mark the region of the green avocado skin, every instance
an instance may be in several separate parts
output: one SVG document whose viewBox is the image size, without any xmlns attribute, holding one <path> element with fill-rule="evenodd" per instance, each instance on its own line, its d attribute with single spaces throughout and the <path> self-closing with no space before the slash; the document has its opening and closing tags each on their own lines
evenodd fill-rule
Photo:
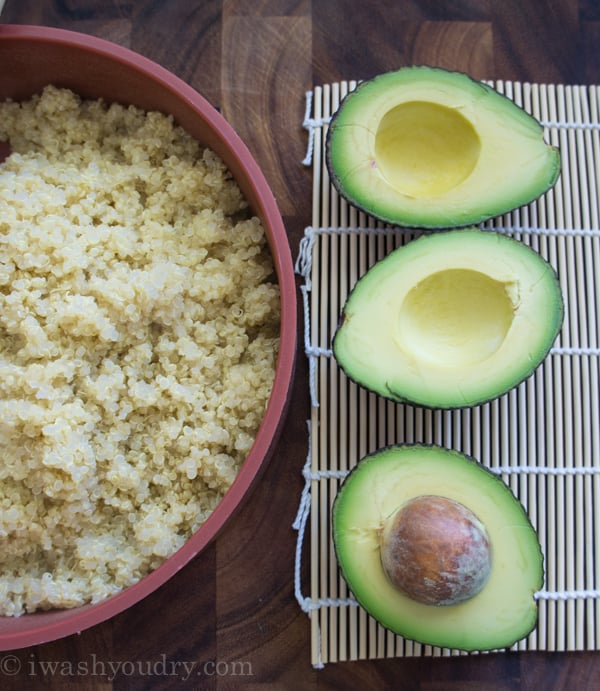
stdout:
<svg viewBox="0 0 600 691">
<path fill-rule="evenodd" d="M 540 122 L 513 101 L 487 84 L 461 72 L 423 65 L 415 65 L 384 73 L 359 83 L 356 88 L 345 95 L 331 118 L 325 137 L 325 159 L 330 181 L 341 196 L 359 210 L 382 222 L 407 228 L 440 229 L 467 227 L 510 212 L 532 202 L 553 188 L 560 176 L 561 159 L 558 147 L 544 143 L 544 130 Z M 498 111 L 501 126 L 512 129 L 515 137 L 523 137 L 523 159 L 502 161 L 502 174 L 491 180 L 484 192 L 470 194 L 468 182 L 464 186 L 464 194 L 457 200 L 449 200 L 448 204 L 432 205 L 432 198 L 407 200 L 390 186 L 385 194 L 379 190 L 375 195 L 367 177 L 354 180 L 354 173 L 364 162 L 353 152 L 356 148 L 347 137 L 348 128 L 361 127 L 359 114 L 363 102 L 369 104 L 370 112 L 377 110 L 373 104 L 385 94 L 386 98 L 395 90 L 401 100 L 409 100 L 410 91 L 416 86 L 429 88 L 431 102 L 436 104 L 439 92 L 445 89 L 457 99 L 463 98 L 474 104 L 473 108 L 476 113 L 479 104 L 492 104 L 485 111 Z M 523 175 L 520 171 L 527 159 L 539 156 L 543 161 L 533 172 Z M 365 138 L 378 126 L 374 124 L 363 124 Z M 477 171 L 477 177 L 491 175 L 498 166 L 492 165 L 489 171 Z M 510 179 L 515 181 L 504 190 L 504 181 Z M 368 164 L 375 172 L 378 168 L 373 161 Z M 386 114 L 382 110 L 379 119 Z M 531 154 L 526 153 L 531 146 Z"/>
<path fill-rule="evenodd" d="M 334 550 L 341 574 L 358 603 L 385 628 L 398 635 L 421 644 L 470 652 L 508 648 L 530 634 L 537 624 L 537 605 L 533 595 L 544 585 L 544 556 L 534 528 L 524 507 L 501 478 L 471 456 L 432 444 L 393 444 L 379 449 L 361 458 L 345 477 L 334 500 L 332 508 L 332 535 Z M 444 479 L 458 473 L 467 494 L 482 492 L 490 506 L 498 504 L 488 517 L 479 497 L 478 517 L 486 524 L 489 519 L 504 525 L 517 524 L 521 531 L 513 542 L 498 548 L 507 554 L 496 554 L 496 561 L 505 563 L 503 572 L 486 586 L 490 591 L 483 594 L 480 601 L 455 613 L 461 606 L 439 606 L 415 604 L 395 592 L 384 574 L 375 537 L 372 547 L 363 547 L 364 537 L 382 519 L 374 514 L 370 525 L 359 525 L 368 513 L 363 508 L 386 491 L 383 485 L 393 485 L 414 473 L 418 473 L 421 461 L 428 469 L 428 494 L 446 496 L 452 493 L 445 484 Z M 516 557 L 510 550 L 523 551 L 527 556 L 527 576 L 520 580 L 516 578 L 509 599 L 520 590 L 514 601 L 503 604 L 504 593 L 494 594 L 497 584 L 510 579 Z M 377 572 L 381 581 L 375 579 L 374 588 L 364 578 Z M 494 617 L 509 624 L 494 631 Z M 408 491 L 398 500 L 402 503 L 413 498 Z M 462 501 L 470 509 L 468 498 Z"/>
</svg>

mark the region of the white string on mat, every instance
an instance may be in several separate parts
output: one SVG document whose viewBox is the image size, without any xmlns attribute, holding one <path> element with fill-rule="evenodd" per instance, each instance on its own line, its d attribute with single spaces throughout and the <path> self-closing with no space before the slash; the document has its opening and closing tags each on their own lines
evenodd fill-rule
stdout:
<svg viewBox="0 0 600 691">
<path fill-rule="evenodd" d="M 600 355 L 600 348 L 594 347 L 580 347 L 574 346 L 562 347 L 558 346 L 553 348 L 549 351 L 549 355 L 553 355 L 566 356 L 570 355 L 575 356 L 596 356 Z"/>
<path fill-rule="evenodd" d="M 396 235 L 403 232 L 414 233 L 416 229 L 410 228 L 405 228 L 398 226 L 383 226 L 379 227 L 361 226 L 343 227 L 345 226 L 315 227 L 309 226 L 305 228 L 305 237 L 315 237 L 321 235 L 367 235 L 371 236 L 376 235 Z"/>
<path fill-rule="evenodd" d="M 309 385 L 311 404 L 314 408 L 319 407 L 316 380 L 316 359 L 323 354 L 320 349 L 310 346 L 311 333 L 310 328 L 310 312 L 308 295 L 310 288 L 305 285 L 300 287 L 303 302 L 304 320 L 304 336 L 305 352 L 308 358 L 309 374 Z"/>
<path fill-rule="evenodd" d="M 561 129 L 562 128 L 566 129 L 581 130 L 600 130 L 600 123 L 588 122 L 562 122 L 544 121 L 540 121 L 541 125 L 547 128 Z"/>
<path fill-rule="evenodd" d="M 551 236 L 570 236 L 593 237 L 600 237 L 600 229 L 595 229 L 579 228 L 575 229 L 563 228 L 545 228 L 512 226 L 505 227 L 492 225 L 485 225 L 485 229 L 508 234 L 515 233 Z"/>
<path fill-rule="evenodd" d="M 303 468 L 303 474 L 305 481 L 296 517 L 291 527 L 298 532 L 296 544 L 294 570 L 294 591 L 296 599 L 303 612 L 309 615 L 314 611 L 327 607 L 359 606 L 355 599 L 323 598 L 314 599 L 308 596 L 303 595 L 301 581 L 302 553 L 307 524 L 311 508 L 311 483 L 315 480 L 342 478 L 345 473 L 341 471 L 321 471 L 316 473 L 311 470 L 311 422 L 307 421 L 309 435 L 309 448 L 306 462 Z M 321 648 L 321 628 L 317 625 L 318 645 L 318 652 L 317 661 L 312 666 L 318 669 L 325 666 L 320 652 Z"/>
<path fill-rule="evenodd" d="M 548 355 L 567 356 L 600 356 L 600 348 L 592 347 L 562 347 L 559 346 L 551 348 Z M 321 357 L 325 357 L 329 358 L 333 357 L 333 350 L 329 348 L 316 347 L 311 345 L 306 345 L 305 349 L 305 353 L 309 358 Z"/>
<path fill-rule="evenodd" d="M 303 122 L 303 126 L 308 132 L 308 142 L 306 155 L 302 162 L 306 166 L 310 166 L 312 163 L 314 148 L 314 143 L 315 129 L 329 123 L 332 117 L 314 119 L 310 117 L 312 110 L 313 92 L 309 90 L 306 94 L 306 108 Z"/>
<path fill-rule="evenodd" d="M 479 225 L 484 230 L 491 230 L 501 233 L 510 234 L 514 233 L 535 235 L 556 236 L 600 237 L 600 229 L 594 228 L 549 228 L 526 226 L 498 226 L 489 221 Z M 344 234 L 395 235 L 401 233 L 417 233 L 436 232 L 398 226 L 366 227 L 318 227 L 306 226 L 304 239 L 320 235 Z M 309 246 L 311 250 L 314 243 L 314 238 Z"/>
<path fill-rule="evenodd" d="M 316 238 L 316 233 L 312 232 L 311 229 L 307 228 L 303 237 L 300 242 L 299 249 L 299 253 L 295 265 L 295 271 L 305 279 L 305 283 L 307 290 L 311 290 L 312 286 L 312 282 L 311 278 L 312 272 L 312 253 Z"/>
<path fill-rule="evenodd" d="M 591 589 L 589 590 L 583 590 L 561 591 L 557 592 L 541 590 L 533 594 L 534 599 L 539 600 L 549 600 L 560 601 L 575 600 L 600 599 L 600 590 Z"/>
</svg>

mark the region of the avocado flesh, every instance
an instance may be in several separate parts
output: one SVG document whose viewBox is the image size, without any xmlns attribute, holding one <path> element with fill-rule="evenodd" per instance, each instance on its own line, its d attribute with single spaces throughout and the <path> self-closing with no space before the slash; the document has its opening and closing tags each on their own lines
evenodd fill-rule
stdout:
<svg viewBox="0 0 600 691">
<path fill-rule="evenodd" d="M 463 227 L 497 216 L 535 200 L 555 184 L 560 172 L 559 150 L 544 143 L 542 126 L 536 120 L 513 102 L 490 87 L 463 74 L 430 67 L 408 67 L 384 74 L 362 83 L 344 99 L 332 119 L 327 133 L 326 158 L 331 180 L 340 193 L 353 204 L 383 221 L 408 227 L 438 228 Z"/>
<path fill-rule="evenodd" d="M 562 325 L 564 310 L 560 286 L 553 268 L 536 252 L 522 243 L 500 233 L 471 228 L 424 235 L 395 250 L 374 265 L 357 282 L 346 301 L 333 342 L 333 352 L 338 363 L 349 377 L 364 387 L 392 400 L 409 402 L 431 408 L 452 408 L 469 407 L 497 398 L 531 375 L 547 354 Z"/>
<path fill-rule="evenodd" d="M 463 650 L 491 650 L 510 646 L 530 633 L 537 623 L 537 607 L 534 595 L 543 585 L 543 556 L 536 534 L 523 507 L 503 481 L 476 461 L 457 452 L 433 446 L 409 445 L 387 447 L 361 460 L 344 481 L 335 499 L 332 513 L 334 546 L 342 574 L 357 601 L 386 628 L 406 638 L 430 645 Z M 492 563 L 487 583 L 477 595 L 459 604 L 444 606 L 426 605 L 412 600 L 394 587 L 385 575 L 380 558 L 379 537 L 384 521 L 402 505 L 413 497 L 437 494 L 461 503 L 471 510 L 485 526 L 491 543 Z"/>
</svg>

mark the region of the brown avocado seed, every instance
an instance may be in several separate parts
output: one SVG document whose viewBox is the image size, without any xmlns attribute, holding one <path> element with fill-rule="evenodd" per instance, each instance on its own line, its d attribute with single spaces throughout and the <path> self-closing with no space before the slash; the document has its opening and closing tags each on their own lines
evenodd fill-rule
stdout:
<svg viewBox="0 0 600 691">
<path fill-rule="evenodd" d="M 398 509 L 385 523 L 381 532 L 381 560 L 385 573 L 394 586 L 415 601 L 429 605 L 453 605 L 471 598 L 481 590 L 488 579 L 491 567 L 491 546 L 485 527 L 467 507 L 451 499 L 440 496 L 419 496 L 409 501 Z"/>
</svg>

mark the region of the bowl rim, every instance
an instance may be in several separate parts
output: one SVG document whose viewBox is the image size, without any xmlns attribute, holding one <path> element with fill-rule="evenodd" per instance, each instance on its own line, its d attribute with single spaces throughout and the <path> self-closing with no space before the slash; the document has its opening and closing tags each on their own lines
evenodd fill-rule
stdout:
<svg viewBox="0 0 600 691">
<path fill-rule="evenodd" d="M 197 91 L 181 78 L 152 60 L 130 49 L 105 39 L 75 31 L 48 26 L 0 24 L 0 43 L 8 41 L 63 44 L 119 62 L 161 85 L 182 100 L 205 120 L 209 127 L 226 146 L 234 148 L 236 161 L 262 206 L 262 214 L 270 229 L 269 243 L 279 283 L 281 318 L 279 350 L 273 385 L 264 416 L 252 447 L 233 483 L 215 509 L 197 531 L 191 535 L 181 548 L 138 582 L 96 604 L 86 604 L 68 609 L 28 613 L 16 618 L 0 617 L 0 651 L 18 649 L 59 639 L 91 627 L 121 613 L 158 589 L 214 540 L 234 513 L 242 506 L 268 462 L 281 431 L 290 400 L 296 360 L 297 322 L 297 304 L 295 276 L 290 247 L 280 211 L 266 178 L 246 145 L 226 119 Z"/>
</svg>

